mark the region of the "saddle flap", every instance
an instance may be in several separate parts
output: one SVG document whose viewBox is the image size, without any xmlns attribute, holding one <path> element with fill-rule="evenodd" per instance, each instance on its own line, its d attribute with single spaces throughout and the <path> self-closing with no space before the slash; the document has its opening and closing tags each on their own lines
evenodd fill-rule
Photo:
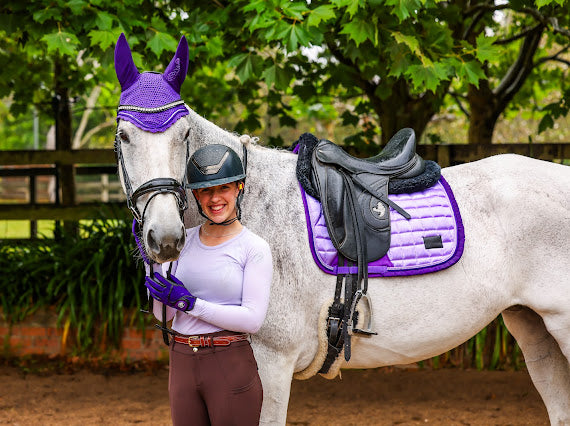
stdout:
<svg viewBox="0 0 570 426">
<path fill-rule="evenodd" d="M 320 195 L 323 213 L 330 239 L 336 249 L 345 257 L 353 261 L 358 261 L 358 238 L 365 247 L 366 261 L 374 261 L 384 256 L 390 247 L 390 217 L 388 205 L 361 187 L 352 183 L 351 178 L 333 166 L 320 163 L 317 156 L 313 156 L 313 182 Z M 365 180 L 376 193 L 387 194 L 388 177 L 366 174 Z"/>
</svg>

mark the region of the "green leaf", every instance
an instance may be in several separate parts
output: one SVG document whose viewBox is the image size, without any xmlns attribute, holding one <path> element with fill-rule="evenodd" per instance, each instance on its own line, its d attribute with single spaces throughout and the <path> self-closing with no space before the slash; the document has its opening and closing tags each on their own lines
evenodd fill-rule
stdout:
<svg viewBox="0 0 570 426">
<path fill-rule="evenodd" d="M 321 22 L 325 22 L 336 17 L 333 5 L 321 5 L 310 12 L 310 13 L 307 19 L 307 24 L 310 28 L 310 26 L 318 26 Z"/>
<path fill-rule="evenodd" d="M 299 20 L 303 20 L 304 18 L 303 14 L 309 11 L 305 3 L 294 3 L 288 1 L 281 3 L 282 11 L 287 17 Z"/>
<path fill-rule="evenodd" d="M 219 57 L 223 55 L 223 47 L 224 43 L 221 37 L 217 36 L 215 36 L 207 39 L 205 46 L 207 50 L 209 56 L 215 58 L 215 57 Z"/>
<path fill-rule="evenodd" d="M 88 35 L 91 39 L 91 46 L 99 46 L 103 50 L 104 50 L 114 45 L 114 44 L 120 35 L 121 31 L 119 28 L 112 31 L 106 30 L 93 30 L 88 33 Z"/>
<path fill-rule="evenodd" d="M 442 80 L 447 80 L 447 75 L 446 71 L 447 67 L 439 63 L 434 63 L 430 66 L 420 65 L 411 65 L 406 73 L 407 76 L 411 79 L 415 89 L 421 92 L 429 90 L 435 93 L 436 90 Z"/>
<path fill-rule="evenodd" d="M 361 3 L 357 0 L 353 0 L 348 6 L 347 9 L 347 13 L 350 15 L 351 19 L 352 19 L 354 15 L 357 11 L 359 7 L 359 3 Z"/>
<path fill-rule="evenodd" d="M 47 43 L 48 53 L 53 53 L 57 52 L 66 55 L 72 56 L 76 54 L 76 46 L 79 45 L 79 41 L 75 35 L 70 33 L 64 32 L 53 33 L 44 35 L 41 40 Z"/>
<path fill-rule="evenodd" d="M 249 54 L 247 53 L 241 53 L 236 55 L 235 55 L 229 59 L 228 64 L 228 66 L 233 68 L 237 67 L 240 63 L 244 61 Z"/>
<path fill-rule="evenodd" d="M 554 124 L 554 122 L 553 118 L 550 114 L 546 114 L 541 120 L 538 127 L 538 134 L 539 134 L 551 128 L 553 128 Z"/>
<path fill-rule="evenodd" d="M 401 22 L 412 16 L 416 15 L 416 11 L 421 10 L 421 5 L 420 1 L 416 0 L 386 0 L 386 6 L 393 6 L 391 13 L 397 16 L 400 22 Z"/>
<path fill-rule="evenodd" d="M 342 120 L 342 124 L 345 126 L 350 125 L 358 125 L 359 119 L 358 115 L 352 114 L 349 110 L 345 110 L 341 116 Z"/>
<path fill-rule="evenodd" d="M 95 21 L 96 26 L 101 30 L 110 30 L 112 27 L 114 18 L 106 12 L 98 12 Z"/>
<path fill-rule="evenodd" d="M 476 56 L 479 61 L 483 63 L 483 62 L 495 59 L 500 55 L 501 49 L 493 44 L 496 41 L 497 37 L 488 37 L 481 33 L 476 39 L 476 45 L 477 47 L 476 52 Z"/>
<path fill-rule="evenodd" d="M 357 46 L 368 39 L 374 42 L 375 36 L 374 27 L 368 22 L 357 20 L 353 20 L 344 25 L 343 28 L 340 32 L 340 34 L 345 34 L 356 43 Z"/>
<path fill-rule="evenodd" d="M 277 90 L 283 90 L 287 88 L 292 77 L 286 70 L 279 66 L 274 64 L 264 70 L 262 76 L 269 89 L 273 84 Z"/>
<path fill-rule="evenodd" d="M 252 77 L 254 72 L 254 63 L 251 54 L 246 54 L 244 59 L 239 64 L 236 69 L 236 74 L 241 82 L 243 83 Z"/>
<path fill-rule="evenodd" d="M 61 18 L 61 13 L 60 9 L 55 7 L 39 10 L 33 13 L 33 20 L 41 24 L 42 23 L 49 19 L 60 20 Z"/>
<path fill-rule="evenodd" d="M 418 39 L 413 36 L 405 35 L 399 32 L 395 31 L 391 33 L 397 43 L 404 44 L 409 48 L 411 52 L 417 55 L 422 54 L 419 47 L 419 43 Z"/>
<path fill-rule="evenodd" d="M 458 74 L 461 79 L 466 79 L 468 83 L 479 87 L 478 82 L 487 78 L 481 66 L 481 64 L 474 60 L 472 61 L 462 63 L 462 66 L 458 70 Z"/>
<path fill-rule="evenodd" d="M 264 70 L 262 74 L 262 77 L 266 84 L 268 88 L 272 88 L 270 87 L 275 83 L 276 79 L 276 65 L 272 65 Z"/>
<path fill-rule="evenodd" d="M 66 6 L 70 8 L 70 9 L 74 15 L 79 15 L 83 13 L 83 9 L 88 6 L 88 3 L 82 0 L 72 0 L 67 2 Z"/>
<path fill-rule="evenodd" d="M 177 47 L 177 42 L 170 34 L 160 32 L 156 32 L 152 38 L 148 41 L 147 45 L 158 58 L 164 50 L 170 51 L 174 52 Z"/>
</svg>

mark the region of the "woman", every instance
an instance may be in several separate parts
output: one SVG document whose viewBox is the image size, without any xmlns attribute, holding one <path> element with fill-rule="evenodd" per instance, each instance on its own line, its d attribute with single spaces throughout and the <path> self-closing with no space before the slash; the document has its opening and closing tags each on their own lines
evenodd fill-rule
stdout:
<svg viewBox="0 0 570 426">
<path fill-rule="evenodd" d="M 249 343 L 249 333 L 257 332 L 264 320 L 268 305 L 270 285 L 272 277 L 272 260 L 269 244 L 240 224 L 240 202 L 243 194 L 245 175 L 242 163 L 237 154 L 227 146 L 216 144 L 201 148 L 194 153 L 188 163 L 188 180 L 200 212 L 208 220 L 203 225 L 187 230 L 186 244 L 167 279 L 159 276 L 162 284 L 170 282 L 174 287 L 168 289 L 169 297 L 156 293 L 156 287 L 147 278 L 147 286 L 153 296 L 169 305 L 166 320 L 173 319 L 172 328 L 176 333 L 170 345 L 170 364 L 169 393 L 173 425 L 256 425 L 259 421 L 262 399 L 262 389 L 254 356 Z M 154 308 L 156 317 L 162 320 L 162 304 L 155 299 Z"/>
</svg>

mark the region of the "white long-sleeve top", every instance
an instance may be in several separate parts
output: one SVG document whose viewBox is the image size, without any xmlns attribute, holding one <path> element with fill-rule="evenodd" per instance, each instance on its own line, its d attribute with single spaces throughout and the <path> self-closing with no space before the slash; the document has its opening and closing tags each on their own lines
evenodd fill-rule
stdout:
<svg viewBox="0 0 570 426">
<path fill-rule="evenodd" d="M 186 244 L 173 268 L 173 273 L 197 299 L 193 310 L 186 313 L 167 307 L 167 321 L 174 318 L 172 326 L 174 331 L 187 335 L 210 333 L 223 330 L 252 333 L 257 332 L 264 321 L 268 306 L 273 269 L 271 251 L 267 242 L 244 227 L 240 233 L 224 243 L 214 246 L 206 246 L 199 239 L 199 227 L 187 229 Z M 154 300 L 154 313 L 157 319 L 162 320 L 162 304 Z M 164 273 L 168 268 L 169 264 L 163 264 Z"/>
</svg>

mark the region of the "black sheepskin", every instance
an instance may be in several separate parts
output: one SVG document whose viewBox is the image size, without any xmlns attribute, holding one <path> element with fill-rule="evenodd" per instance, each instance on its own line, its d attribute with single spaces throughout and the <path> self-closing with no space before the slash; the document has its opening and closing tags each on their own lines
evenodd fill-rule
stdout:
<svg viewBox="0 0 570 426">
<path fill-rule="evenodd" d="M 320 198 L 312 183 L 312 165 L 311 160 L 314 149 L 320 141 L 317 137 L 310 133 L 303 133 L 293 147 L 299 145 L 298 152 L 298 159 L 296 169 L 296 176 L 306 193 L 320 201 Z M 436 162 L 429 160 L 425 160 L 425 172 L 416 177 L 408 179 L 390 179 L 388 187 L 388 192 L 392 194 L 411 193 L 423 190 L 432 186 L 438 181 L 441 175 L 441 168 Z"/>
</svg>

